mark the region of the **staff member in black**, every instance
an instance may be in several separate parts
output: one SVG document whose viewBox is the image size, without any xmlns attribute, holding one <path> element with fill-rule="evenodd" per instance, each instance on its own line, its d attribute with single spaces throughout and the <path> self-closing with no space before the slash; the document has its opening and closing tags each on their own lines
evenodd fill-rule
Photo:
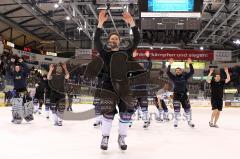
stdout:
<svg viewBox="0 0 240 159">
<path fill-rule="evenodd" d="M 186 118 L 189 126 L 194 127 L 195 125 L 190 121 L 192 120 L 191 107 L 188 97 L 187 92 L 188 92 L 187 88 L 188 80 L 194 73 L 194 69 L 192 63 L 192 61 L 189 57 L 188 59 L 188 63 L 190 68 L 190 72 L 186 73 L 183 73 L 183 70 L 180 68 L 179 67 L 175 69 L 175 75 L 171 73 L 171 65 L 173 64 L 174 60 L 172 59 L 169 60 L 169 65 L 167 69 L 167 74 L 169 78 L 173 81 L 174 87 L 173 101 L 174 113 L 174 127 L 178 127 L 178 119 L 180 115 L 180 108 L 182 104 L 183 110 L 184 108 Z"/>
<path fill-rule="evenodd" d="M 103 116 L 102 121 L 102 136 L 103 136 L 101 144 L 101 150 L 108 150 L 108 142 L 113 120 L 115 115 L 117 111 L 115 107 L 118 105 L 119 109 L 120 116 L 119 125 L 119 133 L 118 142 L 119 146 L 122 150 L 126 150 L 127 146 L 125 142 L 125 138 L 127 135 L 127 131 L 132 115 L 134 111 L 132 105 L 128 103 L 133 103 L 131 96 L 126 96 L 127 99 L 123 100 L 119 97 L 117 92 L 113 85 L 114 84 L 110 76 L 111 68 L 113 67 L 111 61 L 114 54 L 123 52 L 128 55 L 128 59 L 132 59 L 132 53 L 136 48 L 138 44 L 140 39 L 140 35 L 137 26 L 136 26 L 132 16 L 126 12 L 123 13 L 123 20 L 128 24 L 129 24 L 133 32 L 134 37 L 132 47 L 126 50 L 122 51 L 119 49 L 120 43 L 120 38 L 119 34 L 115 33 L 111 33 L 108 38 L 108 50 L 104 49 L 101 39 L 102 31 L 103 24 L 107 21 L 108 17 L 105 10 L 100 11 L 98 25 L 95 34 L 94 41 L 96 50 L 99 52 L 100 56 L 104 62 L 104 67 L 103 65 L 105 80 L 102 88 L 109 91 L 116 95 L 117 99 L 107 99 L 109 104 L 111 102 L 112 111 L 102 112 Z M 99 100 L 104 100 L 103 98 Z M 122 66 L 117 66 L 120 67 Z"/>
<path fill-rule="evenodd" d="M 224 70 L 225 72 L 227 77 L 226 79 L 222 79 L 220 75 L 221 74 L 215 74 L 211 80 L 211 75 L 213 74 L 214 70 L 214 68 L 211 68 L 207 78 L 207 82 L 211 84 L 211 100 L 212 110 L 211 121 L 209 122 L 209 126 L 212 127 L 218 128 L 217 122 L 218 120 L 223 107 L 223 92 L 225 84 L 229 82 L 230 80 L 230 76 L 228 70 L 228 69 L 225 65 Z"/>
</svg>

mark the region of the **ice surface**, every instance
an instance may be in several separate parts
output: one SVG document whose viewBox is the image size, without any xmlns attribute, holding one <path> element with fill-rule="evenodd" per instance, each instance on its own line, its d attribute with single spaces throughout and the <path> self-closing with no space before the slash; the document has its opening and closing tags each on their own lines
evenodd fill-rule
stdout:
<svg viewBox="0 0 240 159">
<path fill-rule="evenodd" d="M 205 158 L 223 159 L 230 158 L 235 159 L 239 158 L 240 144 L 240 109 L 236 108 L 225 108 L 222 113 L 218 124 L 221 128 L 210 128 L 208 125 L 211 109 L 207 108 L 193 108 L 193 120 L 196 125 L 196 129 L 189 128 L 185 122 L 181 122 L 178 128 L 173 128 L 172 122 L 166 123 L 158 123 L 153 120 L 148 130 L 142 129 L 143 121 L 134 121 L 132 128 L 130 128 L 128 137 L 126 138 L 129 149 L 125 152 L 121 152 L 118 147 L 117 140 L 118 118 L 115 119 L 109 144 L 109 150 L 103 153 L 99 148 L 101 137 L 100 129 L 92 128 L 93 120 L 83 121 L 64 121 L 63 127 L 55 127 L 50 119 L 49 122 L 44 116 L 44 114 L 35 116 L 35 120 L 30 123 L 25 122 L 20 125 L 15 125 L 11 123 L 11 113 L 10 108 L 0 108 L 0 158 L 3 159 L 87 159 L 159 159 L 163 158 L 172 159 L 185 159 L 207 159 Z M 90 107 L 85 105 L 84 109 Z M 75 106 L 75 110 L 80 108 Z"/>
</svg>

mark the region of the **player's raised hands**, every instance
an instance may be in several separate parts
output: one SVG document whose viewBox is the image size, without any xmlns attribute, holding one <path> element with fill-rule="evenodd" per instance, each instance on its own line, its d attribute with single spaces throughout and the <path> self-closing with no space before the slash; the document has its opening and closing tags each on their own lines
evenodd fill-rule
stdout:
<svg viewBox="0 0 240 159">
<path fill-rule="evenodd" d="M 126 12 L 125 12 L 121 15 L 123 15 L 123 19 L 127 24 L 132 25 L 134 24 L 134 20 L 130 13 Z"/>
<path fill-rule="evenodd" d="M 167 61 L 171 64 L 170 65 L 174 63 L 174 59 L 172 58 L 171 58 Z"/>
<path fill-rule="evenodd" d="M 50 64 L 49 66 L 49 70 L 52 71 L 54 68 L 54 64 Z"/>
<path fill-rule="evenodd" d="M 187 62 L 188 64 L 192 64 L 192 59 L 190 58 L 188 58 Z"/>
<path fill-rule="evenodd" d="M 146 57 L 150 57 L 150 52 L 148 51 L 146 51 L 145 54 Z"/>
<path fill-rule="evenodd" d="M 99 12 L 99 16 L 98 20 L 100 24 L 104 24 L 107 20 L 108 19 L 108 15 L 106 15 L 106 10 L 102 10 Z"/>
<path fill-rule="evenodd" d="M 138 55 L 138 54 L 137 50 L 134 50 L 133 55 L 133 57 L 137 57 Z"/>
<path fill-rule="evenodd" d="M 214 68 L 210 68 L 210 73 L 211 75 L 214 71 Z"/>
<path fill-rule="evenodd" d="M 62 68 L 66 70 L 67 68 L 67 67 L 66 63 L 63 63 L 62 66 Z"/>
<path fill-rule="evenodd" d="M 227 73 L 228 72 L 228 68 L 227 65 L 224 65 L 223 67 L 225 72 Z"/>
</svg>

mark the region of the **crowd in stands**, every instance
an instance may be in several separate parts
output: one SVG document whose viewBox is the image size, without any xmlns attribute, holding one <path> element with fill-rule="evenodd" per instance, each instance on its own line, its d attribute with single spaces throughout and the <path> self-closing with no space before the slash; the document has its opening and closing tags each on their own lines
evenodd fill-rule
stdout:
<svg viewBox="0 0 240 159">
<path fill-rule="evenodd" d="M 14 55 L 10 52 L 4 52 L 0 57 L 0 90 L 3 91 L 4 85 L 12 85 L 11 74 L 10 75 L 11 70 L 13 70 L 15 65 L 19 63 L 19 60 L 23 58 L 18 56 Z M 35 67 L 31 65 L 31 68 L 29 69 L 29 73 L 27 81 L 29 87 L 34 87 L 37 82 L 42 78 L 43 74 L 37 69 L 41 68 L 41 72 L 45 72 L 45 75 L 48 71 L 49 63 L 42 63 Z M 80 65 L 75 65 L 68 62 L 67 67 L 70 73 L 70 78 L 69 82 L 71 83 L 78 84 L 83 84 L 84 80 L 83 79 L 83 75 L 86 68 L 86 66 Z M 231 82 L 226 86 L 230 88 L 235 88 L 239 91 L 236 94 L 236 96 L 240 96 L 240 64 L 239 66 L 229 67 L 229 72 L 231 76 Z M 193 92 L 190 90 L 199 91 L 197 90 L 204 91 L 204 85 L 205 81 L 199 81 L 199 84 L 197 84 L 189 85 L 189 89 L 190 93 L 197 94 L 197 92 Z M 226 77 L 225 73 L 223 69 L 220 69 L 221 74 L 222 78 Z M 204 76 L 207 76 L 209 70 L 204 70 L 203 73 Z M 164 72 L 159 71 L 159 77 L 163 77 Z M 25 62 L 28 63 L 27 59 Z"/>
</svg>

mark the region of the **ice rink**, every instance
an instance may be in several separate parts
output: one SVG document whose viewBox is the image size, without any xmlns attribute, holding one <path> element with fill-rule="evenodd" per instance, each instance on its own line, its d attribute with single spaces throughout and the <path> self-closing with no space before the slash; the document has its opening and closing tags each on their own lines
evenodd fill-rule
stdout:
<svg viewBox="0 0 240 159">
<path fill-rule="evenodd" d="M 25 122 L 20 125 L 15 125 L 11 123 L 11 113 L 10 108 L 0 108 L 0 143 L 1 159 L 82 159 L 158 159 L 164 158 L 171 159 L 176 159 L 181 158 L 188 159 L 205 159 L 207 158 L 222 159 L 230 158 L 235 159 L 239 158 L 240 138 L 240 109 L 234 108 L 225 108 L 220 119 L 218 124 L 221 128 L 210 128 L 208 124 L 211 111 L 208 107 L 205 108 L 193 108 L 193 121 L 196 125 L 196 129 L 189 128 L 185 122 L 181 122 L 178 128 L 173 128 L 172 122 L 166 123 L 158 123 L 153 120 L 148 130 L 142 129 L 143 121 L 135 121 L 129 131 L 129 135 L 126 139 L 128 145 L 128 149 L 125 153 L 119 150 L 117 142 L 117 135 L 118 121 L 116 117 L 110 138 L 109 147 L 108 151 L 102 152 L 99 147 L 100 147 L 101 134 L 100 129 L 92 128 L 93 120 L 83 121 L 64 121 L 63 127 L 54 127 L 52 121 L 47 120 L 43 114 L 35 116 L 35 120 L 30 123 Z"/>
</svg>

